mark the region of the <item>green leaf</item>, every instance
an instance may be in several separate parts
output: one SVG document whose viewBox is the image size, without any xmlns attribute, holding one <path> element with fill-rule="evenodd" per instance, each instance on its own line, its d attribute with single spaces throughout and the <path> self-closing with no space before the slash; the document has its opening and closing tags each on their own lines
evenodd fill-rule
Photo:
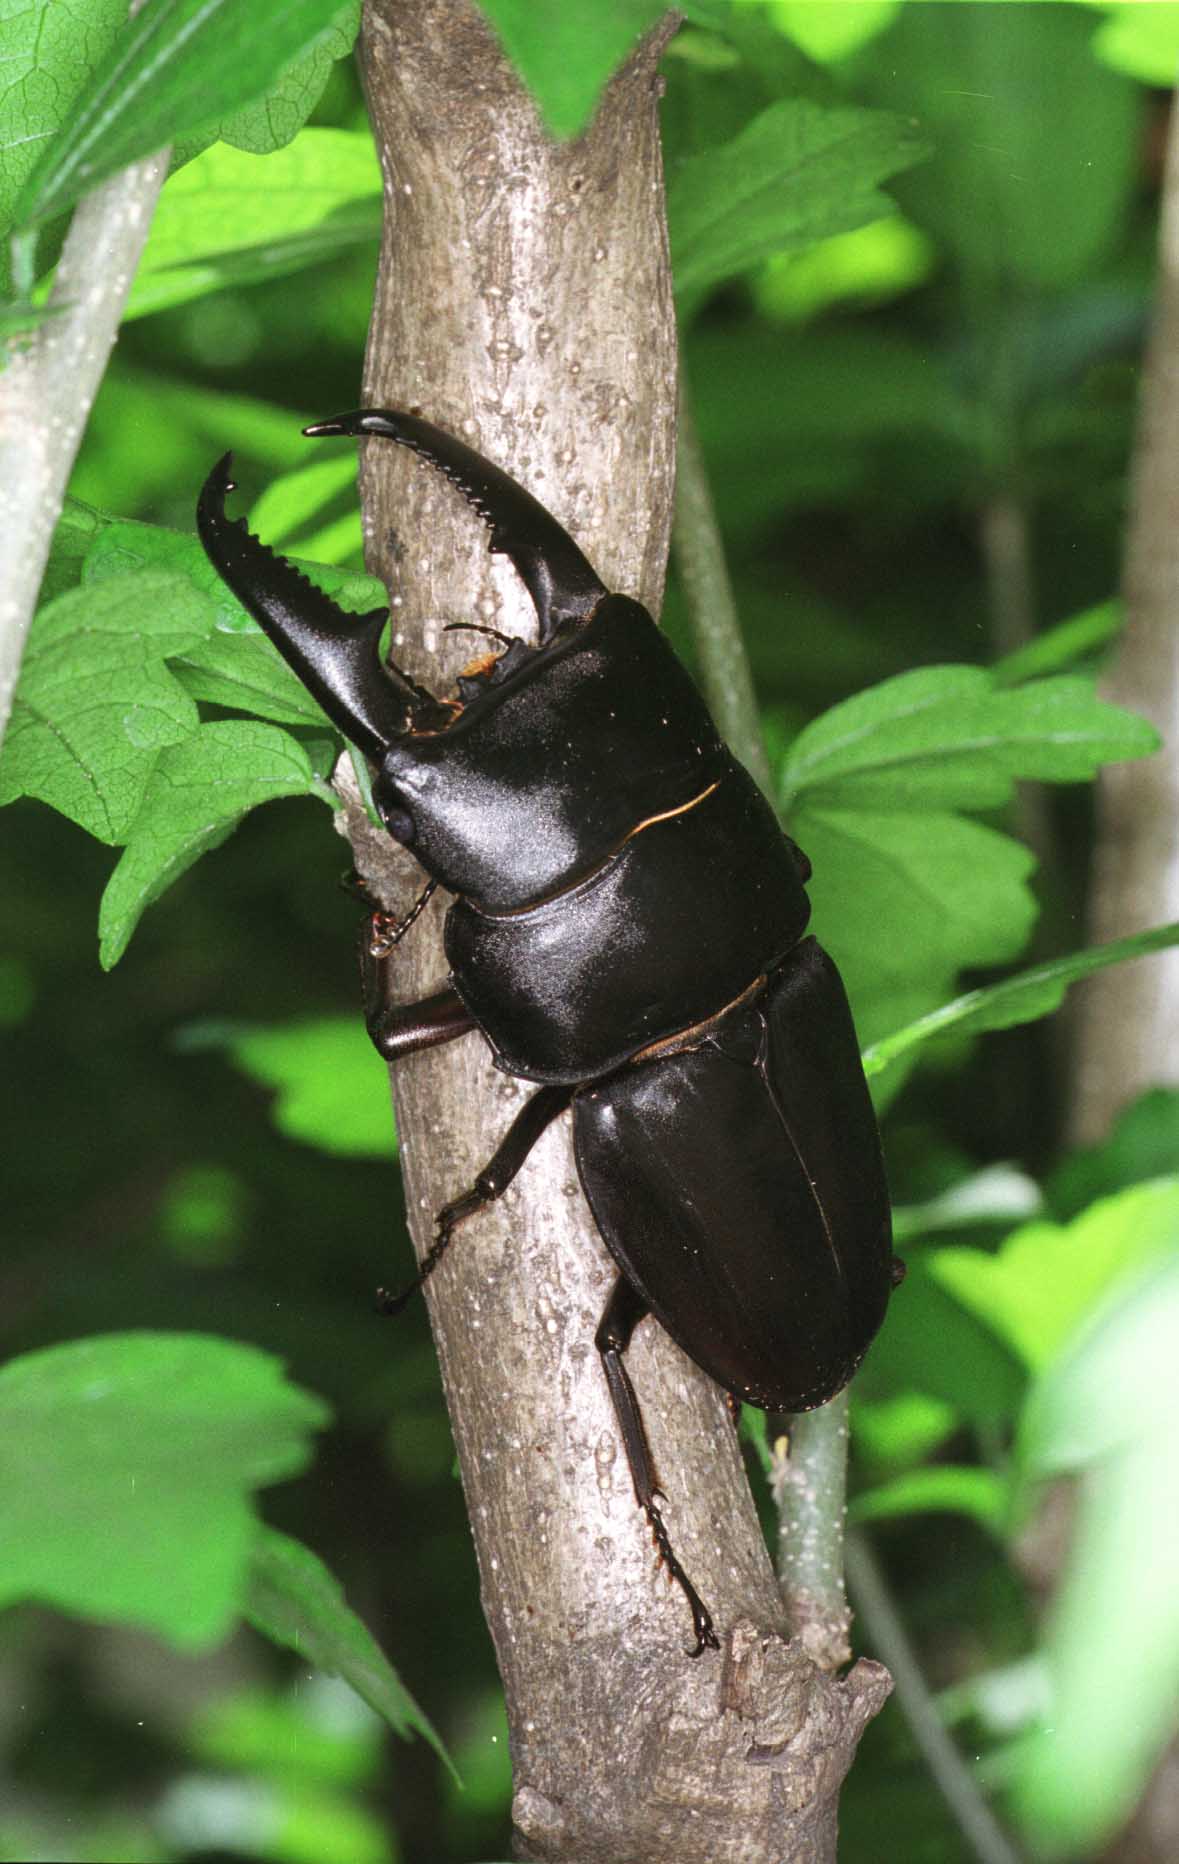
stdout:
<svg viewBox="0 0 1179 1864">
<path fill-rule="evenodd" d="M 874 1055 L 878 1038 L 943 1000 L 961 968 L 995 965 L 1015 959 L 1030 933 L 1037 910 L 1026 880 L 1035 862 L 1027 848 L 992 829 L 944 811 L 885 812 L 817 807 L 807 802 L 791 813 L 788 826 L 813 862 L 811 928 L 839 964 L 852 1003 L 862 1044 Z"/>
<path fill-rule="evenodd" d="M 1179 1459 L 1175 1450 L 1173 1420 L 1179 1399 L 1179 1359 L 1175 1351 L 1179 1314 L 1179 1227 L 1174 1227 L 1163 1260 L 1121 1298 L 1107 1305 L 1037 1386 L 1028 1404 L 1019 1446 L 1025 1467 L 1033 1476 L 1080 1468 L 1079 1501 L 1067 1564 L 1055 1600 L 1046 1640 L 1052 1699 L 1042 1725 L 1018 1750 L 1012 1802 L 1042 1856 L 1087 1856 L 1127 1818 L 1176 1723 L 1176 1676 L 1179 1672 L 1179 1592 L 1174 1583 L 1174 1548 L 1179 1537 Z"/>
<path fill-rule="evenodd" d="M 237 148 L 260 156 L 272 153 L 290 142 L 306 122 L 321 99 L 334 63 L 349 56 L 360 27 L 361 0 L 343 0 L 332 16 L 330 25 L 305 56 L 290 64 L 256 102 L 245 106 L 217 124 L 218 137 Z"/>
<path fill-rule="evenodd" d="M 1179 1159 L 1179 1089 L 1161 1087 L 1148 1091 L 1119 1114 L 1106 1138 L 1097 1145 L 1075 1151 L 1050 1175 L 1046 1185 L 1046 1198 L 1052 1214 L 1062 1221 L 1070 1218 L 1101 1197 L 1135 1184 L 1173 1172 Z"/>
<path fill-rule="evenodd" d="M 1129 1236 L 1131 1247 L 1124 1264 L 1110 1263 L 1105 1278 L 1098 1282 L 1065 1351 L 1049 1364 L 1028 1402 L 1019 1437 L 1020 1460 L 1030 1477 L 1072 1473 L 1121 1451 L 1154 1432 L 1171 1435 L 1171 1393 L 1179 1400 L 1175 1321 L 1179 1308 L 1179 1181 L 1174 1176 L 1106 1198 L 1067 1229 L 1071 1235 L 1095 1212 L 1097 1222 L 1108 1222 L 1112 1241 Z M 1132 1234 L 1131 1224 L 1140 1212 L 1149 1227 L 1142 1240 Z"/>
<path fill-rule="evenodd" d="M 47 144 L 70 114 L 73 102 L 116 39 L 127 18 L 126 0 L 0 0 L 0 43 L 3 47 L 3 84 L 0 88 L 0 236 L 5 236 L 12 224 L 14 206 L 22 187 Z M 6 239 L 0 237 L 0 293 L 7 289 L 8 259 Z"/>
<path fill-rule="evenodd" d="M 1173 0 L 1152 0 L 1149 5 L 1127 5 L 1124 0 L 1086 0 L 1087 4 L 1102 5 L 1108 16 L 1095 33 L 1092 42 L 1092 53 L 1110 68 L 1148 85 L 1168 89 L 1173 87 L 1179 67 L 1179 5 Z"/>
<path fill-rule="evenodd" d="M 24 794 L 43 800 L 105 842 L 122 841 L 139 810 L 161 748 L 179 745 L 197 730 L 197 709 L 163 662 L 201 640 L 213 626 L 213 604 L 183 577 L 155 570 L 121 574 L 96 587 L 84 586 L 59 597 L 37 615 L 31 631 L 0 763 L 0 803 Z"/>
<path fill-rule="evenodd" d="M 773 103 L 730 143 L 687 160 L 668 188 L 668 218 L 676 289 L 682 300 L 694 304 L 710 286 L 744 271 L 771 253 L 797 249 L 895 212 L 895 204 L 875 185 L 928 153 L 908 122 L 889 114 L 852 108 L 829 109 L 803 97 Z"/>
<path fill-rule="evenodd" d="M 144 1332 L 103 1336 L 24 1355 L 0 1370 L 0 1479 L 5 1499 L 0 1521 L 0 1605 L 28 1598 L 105 1621 L 141 1625 L 185 1649 L 208 1648 L 226 1634 L 237 1616 L 256 1533 L 250 1491 L 296 1474 L 308 1462 L 308 1434 L 328 1421 L 323 1403 L 286 1382 L 279 1361 L 257 1349 L 212 1337 Z"/>
<path fill-rule="evenodd" d="M 686 363 L 695 391 L 700 432 L 725 529 L 742 539 L 769 523 L 780 524 L 782 507 L 810 509 L 813 505 L 878 488 L 881 459 L 932 451 L 939 464 L 938 500 L 976 495 L 980 415 L 929 347 L 849 321 L 797 331 L 784 343 L 781 331 L 751 318 L 736 327 L 697 321 L 686 331 Z M 779 631 L 795 632 L 807 624 L 779 604 Z M 782 445 L 783 423 L 788 409 L 790 446 Z"/>
<path fill-rule="evenodd" d="M 926 1258 L 930 1274 L 961 1305 L 976 1314 L 1035 1371 L 1046 1366 L 1120 1278 L 1174 1248 L 1179 1236 L 1179 1178 L 1166 1178 L 1104 1198 L 1066 1226 L 1039 1219 L 1017 1229 L 996 1254 L 956 1245 L 931 1251 Z"/>
<path fill-rule="evenodd" d="M 771 0 L 770 14 L 776 26 L 794 40 L 816 61 L 838 63 L 866 44 L 891 23 L 903 0 L 843 0 L 840 5 L 832 6 L 829 0 Z"/>
<path fill-rule="evenodd" d="M 569 5 L 566 0 L 478 0 L 512 64 L 534 97 L 545 123 L 555 137 L 573 138 L 588 126 L 607 80 L 634 50 L 640 38 L 667 10 L 662 0 L 600 0 L 592 7 Z"/>
<path fill-rule="evenodd" d="M 972 1035 L 1035 1020 L 1058 1009 L 1069 986 L 1082 977 L 1113 964 L 1134 959 L 1179 943 L 1179 922 L 1045 962 L 997 984 L 970 991 L 900 1029 L 869 1043 L 862 1052 L 865 1071 L 870 1077 L 884 1070 L 894 1060 L 933 1038 L 948 1033 Z"/>
<path fill-rule="evenodd" d="M 265 158 L 216 144 L 171 177 L 162 192 L 125 314 L 131 318 L 157 311 L 223 287 L 281 277 L 380 235 L 381 175 L 371 135 L 335 129 L 304 129 L 289 146 Z"/>
<path fill-rule="evenodd" d="M 867 1465 L 874 1474 L 883 1471 L 895 1473 L 926 1461 L 959 1427 L 959 1415 L 955 1407 L 928 1394 L 907 1390 L 873 1401 L 862 1397 L 858 1379 L 852 1393 L 851 1421 L 857 1466 Z"/>
<path fill-rule="evenodd" d="M 98 581 L 134 568 L 160 567 L 183 574 L 194 585 L 217 601 L 215 626 L 219 632 L 266 637 L 217 573 L 196 536 L 149 524 L 126 522 L 108 524 L 86 556 L 84 576 L 87 581 Z M 366 613 L 388 601 L 381 581 L 362 572 L 322 564 L 296 555 L 290 559 L 296 567 L 348 613 Z M 316 708 L 316 719 L 323 716 Z"/>
<path fill-rule="evenodd" d="M 45 148 L 21 190 L 12 214 L 16 225 L 33 225 L 63 211 L 106 176 L 262 97 L 286 69 L 336 34 L 341 0 L 149 0 L 140 13 L 128 21 L 82 90 L 57 136 Z"/>
<path fill-rule="evenodd" d="M 292 1138 L 339 1156 L 391 1158 L 396 1147 L 387 1071 L 368 1038 L 359 1017 L 318 1018 L 279 1027 L 231 1029 L 222 1038 L 234 1063 L 254 1080 L 278 1092 L 273 1117 L 278 1128 Z"/>
<path fill-rule="evenodd" d="M 284 544 L 321 514 L 328 503 L 341 492 L 356 487 L 356 464 L 353 458 L 346 454 L 339 457 L 320 459 L 273 480 L 252 507 L 249 523 L 255 535 L 264 536 L 272 547 Z"/>
<path fill-rule="evenodd" d="M 1142 116 L 1141 93 L 1095 60 L 1090 45 L 1092 20 L 1075 7 L 1038 4 L 903 6 L 876 67 L 881 79 L 881 101 L 914 113 L 937 148 L 937 160 L 905 180 L 903 192 L 906 210 L 938 236 L 958 259 L 964 288 L 982 315 L 980 293 L 1021 284 L 1059 289 L 1085 277 L 1123 235 L 1136 192 Z"/>
<path fill-rule="evenodd" d="M 1019 1415 L 1028 1373 L 1009 1344 L 932 1275 L 926 1253 L 910 1257 L 907 1276 L 890 1304 L 888 1320 L 855 1380 L 856 1401 L 871 1403 L 915 1391 L 950 1406 L 956 1415 L 988 1428 Z"/>
<path fill-rule="evenodd" d="M 768 319 L 791 322 L 804 320 L 833 305 L 863 302 L 876 306 L 924 283 L 936 267 L 936 250 L 926 234 L 896 213 L 821 241 L 803 251 L 772 254 L 752 285 L 754 301 Z"/>
<path fill-rule="evenodd" d="M 855 1496 L 849 1506 L 849 1519 L 854 1523 L 903 1518 L 932 1513 L 965 1514 L 994 1535 L 1001 1534 L 1009 1510 L 1007 1483 L 993 1470 L 977 1466 L 940 1464 L 908 1471 Z"/>
<path fill-rule="evenodd" d="M 1025 882 L 1033 861 L 1027 850 L 992 830 L 964 821 L 949 810 L 995 808 L 1011 798 L 1017 776 L 1072 782 L 1088 777 L 1107 759 L 1145 754 L 1158 742 L 1150 725 L 1096 699 L 1092 677 L 1060 676 L 1013 688 L 998 687 L 989 671 L 971 666 L 924 667 L 890 679 L 829 710 L 802 730 L 787 751 L 780 777 L 781 804 L 792 833 L 813 861 L 814 931 L 829 946 L 845 977 L 870 1069 L 876 1076 L 939 1027 L 947 1008 L 934 1009 L 962 968 L 1006 962 L 1018 955 L 1034 921 L 1035 905 Z"/>
<path fill-rule="evenodd" d="M 215 632 L 172 664 L 178 682 L 193 699 L 245 712 L 271 722 L 304 728 L 334 729 L 307 690 L 264 635 Z"/>
<path fill-rule="evenodd" d="M 1013 686 L 1024 680 L 1054 674 L 1101 653 L 1117 636 L 1123 626 L 1123 609 L 1120 600 L 1112 599 L 1071 617 L 1040 633 L 993 665 L 991 674 L 1000 686 Z"/>
<path fill-rule="evenodd" d="M 79 500 L 67 496 L 53 536 L 48 563 L 42 581 L 39 600 L 44 608 L 58 596 L 75 588 L 81 579 L 85 557 L 111 519 Z"/>
<path fill-rule="evenodd" d="M 868 807 L 910 809 L 927 805 L 988 810 L 1011 800 L 1016 776 L 1061 782 L 1088 780 L 1106 762 L 1146 755 L 1158 748 L 1159 738 L 1149 723 L 1097 699 L 1091 677 L 1064 675 L 1011 688 L 998 688 L 990 671 L 968 665 L 913 669 L 835 706 L 801 732 L 788 753 L 781 778 L 782 807 L 789 813 L 801 796 L 818 794 L 825 801 Z"/>
<path fill-rule="evenodd" d="M 432 1746 L 457 1781 L 452 1762 L 434 1728 L 413 1699 L 367 1628 L 346 1603 L 338 1582 L 316 1555 L 296 1540 L 268 1528 L 260 1528 L 254 1544 L 245 1611 L 256 1628 L 275 1643 L 290 1648 L 326 1674 L 342 1676 L 358 1694 L 402 1739 L 418 1733 Z"/>
<path fill-rule="evenodd" d="M 83 569 L 86 580 L 97 584 L 134 566 L 165 566 L 182 574 L 206 594 L 215 606 L 215 626 L 204 638 L 176 656 L 172 671 L 192 698 L 242 710 L 277 723 L 333 730 L 319 706 L 217 573 L 196 537 L 149 524 L 110 524 L 90 550 Z M 388 600 L 377 578 L 294 556 L 293 563 L 348 613 L 368 613 Z"/>
<path fill-rule="evenodd" d="M 99 912 L 100 962 L 108 970 L 120 959 L 143 911 L 204 853 L 220 844 L 251 808 L 282 796 L 324 793 L 303 746 L 279 727 L 261 722 L 228 720 L 204 725 L 186 742 L 160 754 L 121 858 L 104 892 Z"/>
</svg>

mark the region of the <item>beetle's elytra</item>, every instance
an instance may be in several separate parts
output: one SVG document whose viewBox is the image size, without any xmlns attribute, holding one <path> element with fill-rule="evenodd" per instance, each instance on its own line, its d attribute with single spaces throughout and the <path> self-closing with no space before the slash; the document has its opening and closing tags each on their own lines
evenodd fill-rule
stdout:
<svg viewBox="0 0 1179 1864">
<path fill-rule="evenodd" d="M 719 737 L 703 700 L 643 607 L 607 591 L 568 534 L 521 486 L 455 438 L 413 415 L 366 409 L 307 428 L 308 434 L 384 436 L 412 449 L 451 479 L 491 528 L 491 548 L 510 557 L 538 611 L 538 643 L 505 642 L 443 701 L 378 656 L 386 612 L 350 617 L 224 512 L 229 455 L 212 472 L 198 503 L 199 533 L 212 562 L 335 722 L 375 765 L 373 796 L 388 830 L 454 898 L 444 928 L 450 985 L 421 1004 L 393 1002 L 389 951 L 402 930 L 378 915 L 364 947 L 369 1032 L 389 1060 L 480 1029 L 499 1068 L 539 1085 L 470 1191 L 443 1210 L 415 1287 L 436 1267 L 457 1224 L 503 1192 L 552 1118 L 571 1108 L 579 1178 L 619 1274 L 596 1337 L 635 1487 L 668 1570 L 691 1604 L 698 1654 L 719 1644 L 710 1615 L 673 1553 L 657 1503 L 657 1480 L 624 1354 L 636 1324 L 650 1313 L 725 1391 L 769 1410 L 796 1411 L 822 1404 L 849 1380 L 882 1320 L 895 1272 L 880 1142 L 840 976 L 807 929 L 809 865 Z"/>
</svg>

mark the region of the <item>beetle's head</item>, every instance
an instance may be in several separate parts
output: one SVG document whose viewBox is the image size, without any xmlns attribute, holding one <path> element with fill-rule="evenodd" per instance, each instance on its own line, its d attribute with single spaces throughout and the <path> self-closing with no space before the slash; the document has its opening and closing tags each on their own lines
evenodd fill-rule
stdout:
<svg viewBox="0 0 1179 1864">
<path fill-rule="evenodd" d="M 253 537 L 244 520 L 227 517 L 224 500 L 233 487 L 228 453 L 212 471 L 200 495 L 196 520 L 203 545 L 218 572 L 258 622 L 337 727 L 379 767 L 374 794 L 391 833 L 399 840 L 411 840 L 412 824 L 389 774 L 407 743 L 445 730 L 472 703 L 504 683 L 590 618 L 609 594 L 584 556 L 555 518 L 513 479 L 454 437 L 414 414 L 364 409 L 307 427 L 311 436 L 349 435 L 385 437 L 414 451 L 449 478 L 491 530 L 491 551 L 509 556 L 537 610 L 539 642 L 535 646 L 488 631 L 503 647 L 469 665 L 459 677 L 457 701 L 440 700 L 380 656 L 379 641 L 389 616 L 384 608 L 359 617 L 344 612 L 290 562 Z"/>
</svg>

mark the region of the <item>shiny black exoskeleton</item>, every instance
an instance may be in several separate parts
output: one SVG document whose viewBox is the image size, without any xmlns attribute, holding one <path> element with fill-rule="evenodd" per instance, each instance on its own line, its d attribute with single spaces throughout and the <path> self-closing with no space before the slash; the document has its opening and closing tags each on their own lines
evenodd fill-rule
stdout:
<svg viewBox="0 0 1179 1864">
<path fill-rule="evenodd" d="M 388 830 L 454 898 L 444 926 L 451 985 L 419 1005 L 391 1001 L 388 951 L 402 929 L 377 914 L 365 950 L 370 1034 L 389 1060 L 479 1028 L 502 1070 L 540 1084 L 472 1189 L 444 1210 L 416 1287 L 439 1262 L 456 1224 L 502 1193 L 551 1119 L 571 1106 L 580 1181 L 620 1275 L 596 1336 L 635 1486 L 665 1563 L 692 1606 L 697 1654 L 718 1644 L 710 1616 L 669 1545 L 638 1402 L 622 1357 L 636 1324 L 650 1313 L 724 1390 L 763 1408 L 792 1412 L 822 1404 L 849 1380 L 882 1320 L 894 1274 L 888 1202 L 878 1134 L 840 975 L 807 928 L 809 864 L 718 735 L 704 702 L 644 608 L 606 590 L 564 529 L 519 485 L 455 438 L 411 414 L 366 410 L 317 424 L 309 435 L 382 435 L 416 451 L 455 483 L 491 528 L 491 548 L 511 558 L 539 614 L 538 645 L 513 641 L 460 679 L 456 699 L 442 701 L 379 657 L 386 611 L 350 617 L 224 512 L 230 457 L 214 468 L 197 507 L 200 536 L 213 563 L 338 726 L 375 764 L 374 799 Z"/>
</svg>

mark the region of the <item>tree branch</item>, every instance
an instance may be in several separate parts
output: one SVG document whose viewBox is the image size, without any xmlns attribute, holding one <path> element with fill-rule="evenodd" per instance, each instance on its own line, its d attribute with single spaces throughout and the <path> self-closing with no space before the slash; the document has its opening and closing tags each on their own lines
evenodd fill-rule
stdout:
<svg viewBox="0 0 1179 1864">
<path fill-rule="evenodd" d="M 1179 917 L 1179 767 L 1175 734 L 1179 705 L 1179 529 L 1175 522 L 1177 460 L 1179 456 L 1179 116 L 1172 114 L 1161 214 L 1160 264 L 1155 316 L 1143 377 L 1138 436 L 1132 469 L 1124 587 L 1125 624 L 1112 666 L 1102 684 L 1103 697 L 1151 719 L 1164 737 L 1164 748 L 1153 758 L 1104 768 L 1097 784 L 1098 829 L 1090 912 L 1092 941 L 1101 942 Z M 1077 1005 L 1077 1063 L 1072 1136 L 1080 1144 L 1103 1137 L 1118 1110 L 1151 1084 L 1179 1084 L 1179 952 L 1172 951 L 1111 969 L 1085 984 Z"/>
<path fill-rule="evenodd" d="M 0 741 L 7 725 L 27 634 L 73 463 L 110 354 L 168 164 L 167 150 L 120 173 L 85 197 L 75 211 L 58 265 L 49 303 L 51 314 L 32 336 L 11 339 L 6 367 L 0 377 L 0 594 Z"/>
<path fill-rule="evenodd" d="M 662 1476 L 672 1541 L 727 1637 L 726 1654 L 690 1663 L 684 1600 L 661 1579 L 639 1515 L 592 1338 L 615 1275 L 578 1190 L 566 1119 L 548 1131 L 504 1200 L 466 1226 L 430 1286 L 430 1307 L 480 1563 L 484 1604 L 504 1679 L 511 1728 L 518 1855 L 570 1864 L 677 1859 L 677 1864 L 765 1864 L 833 1858 L 835 1796 L 863 1726 L 888 1691 L 880 1667 L 864 1664 L 838 1685 L 785 1645 L 781 1605 L 722 1396 L 650 1320 L 640 1327 L 628 1358 Z M 454 429 L 523 480 L 570 529 L 605 581 L 658 611 L 672 502 L 675 354 L 656 118 L 656 60 L 670 25 L 652 35 L 608 90 L 591 130 L 574 144 L 552 144 L 479 14 L 466 0 L 369 0 L 361 58 L 386 179 L 386 223 L 363 395 L 368 403 L 411 407 Z M 370 566 L 394 578 L 397 657 L 438 690 L 464 653 L 441 625 L 466 618 L 531 636 L 535 621 L 508 566 L 487 556 L 486 533 L 448 486 L 400 451 L 369 444 L 360 469 Z M 394 1083 L 414 1244 L 427 1247 L 435 1210 L 472 1182 L 527 1090 L 492 1071 L 484 1042 L 474 1036 L 398 1065 Z M 414 872 L 352 812 L 360 868 L 392 906 L 413 896 Z M 432 912 L 404 947 L 406 998 L 438 988 L 446 972 Z"/>
</svg>

